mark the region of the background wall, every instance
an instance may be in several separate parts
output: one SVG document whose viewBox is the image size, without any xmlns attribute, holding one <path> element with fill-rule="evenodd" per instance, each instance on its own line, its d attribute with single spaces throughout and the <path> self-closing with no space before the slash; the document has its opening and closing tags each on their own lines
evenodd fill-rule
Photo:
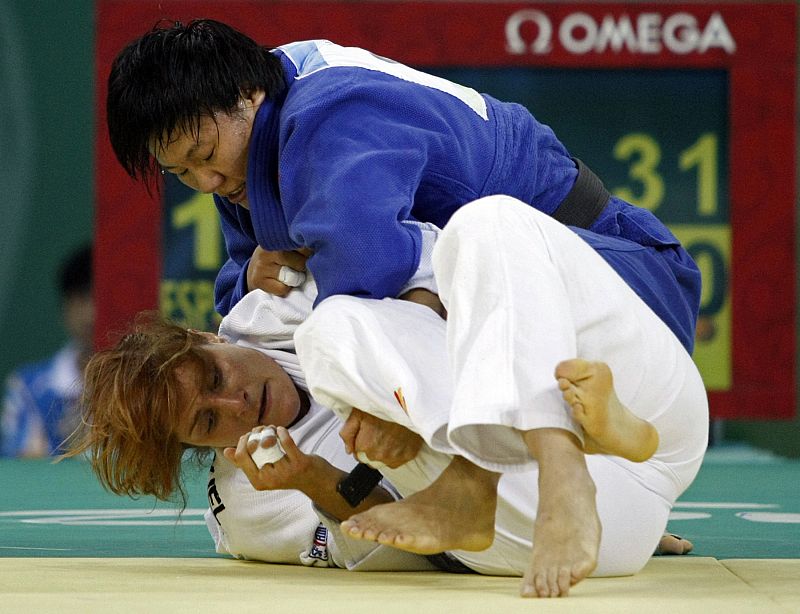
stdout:
<svg viewBox="0 0 800 614">
<path fill-rule="evenodd" d="M 93 236 L 93 138 L 94 134 L 93 79 L 94 3 L 90 0 L 48 1 L 0 0 L 0 184 L 3 196 L 0 203 L 0 373 L 2 379 L 17 363 L 47 356 L 66 340 L 60 322 L 59 298 L 55 278 L 59 261 L 76 246 Z"/>
<path fill-rule="evenodd" d="M 93 140 L 95 131 L 93 65 L 95 31 L 94 4 L 91 0 L 70 0 L 66 4 L 52 1 L 0 0 L 0 182 L 7 197 L 1 201 L 0 234 L 0 326 L 5 334 L 0 357 L 0 378 L 20 362 L 44 357 L 64 342 L 54 278 L 58 262 L 70 249 L 93 235 Z M 784 422 L 726 422 L 721 432 L 725 438 L 747 440 L 787 455 L 800 456 L 800 419 Z"/>
</svg>

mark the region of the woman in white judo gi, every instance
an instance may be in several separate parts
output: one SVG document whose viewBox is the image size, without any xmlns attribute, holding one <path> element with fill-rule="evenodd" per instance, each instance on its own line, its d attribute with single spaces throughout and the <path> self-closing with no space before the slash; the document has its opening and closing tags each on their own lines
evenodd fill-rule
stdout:
<svg viewBox="0 0 800 614">
<path fill-rule="evenodd" d="M 405 476 L 411 463 L 385 473 L 406 498 L 353 516 L 342 525 L 348 535 L 419 553 L 450 551 L 469 566 L 484 573 L 523 574 L 522 595 L 559 596 L 586 576 L 632 574 L 643 567 L 661 537 L 671 506 L 697 475 L 707 444 L 708 409 L 705 391 L 695 364 L 673 334 L 589 245 L 567 228 L 511 198 L 499 196 L 479 200 L 458 211 L 439 238 L 432 258 L 440 295 L 449 315 L 446 323 L 427 309 L 400 301 L 332 297 L 321 303 L 295 335 L 296 348 L 313 397 L 346 417 L 352 406 L 418 432 L 429 446 L 415 461 L 429 473 L 446 466 L 431 486 L 423 489 Z M 345 443 L 358 454 L 358 428 L 351 430 Z M 610 249 L 628 249 L 610 240 Z"/>
<path fill-rule="evenodd" d="M 181 457 L 186 446 L 221 447 L 234 445 L 238 437 L 261 425 L 276 424 L 287 456 L 259 470 L 250 458 L 246 436 L 239 439 L 238 450 L 226 450 L 227 461 L 236 461 L 256 487 L 266 489 L 297 489 L 328 513 L 328 525 L 335 534 L 337 527 L 330 517 L 346 518 L 351 512 L 333 492 L 344 471 L 309 458 L 315 452 L 327 455 L 330 450 L 318 444 L 337 435 L 330 425 L 314 434 L 297 435 L 306 427 L 310 416 L 320 416 L 316 403 L 303 403 L 302 376 L 297 364 L 280 363 L 293 379 L 285 378 L 253 350 L 262 349 L 264 310 L 245 314 L 245 323 L 228 319 L 220 332 L 237 346 L 232 350 L 220 344 L 199 343 L 197 334 L 178 342 L 178 350 L 161 347 L 163 362 L 153 365 L 147 361 L 158 354 L 146 346 L 156 339 L 143 339 L 139 359 L 123 348 L 97 361 L 88 386 L 90 435 L 76 449 L 91 448 L 93 464 L 100 477 L 113 491 L 127 494 L 146 493 L 166 497 L 176 488 Z M 345 415 L 354 406 L 378 413 L 424 433 L 437 423 L 436 409 L 449 407 L 452 391 L 446 357 L 444 321 L 426 308 L 400 301 L 362 301 L 337 297 L 324 304 L 299 337 L 302 343 L 325 344 L 309 361 L 321 398 Z M 534 462 L 533 469 L 519 475 L 518 484 L 510 473 L 500 480 L 494 544 L 482 552 L 456 551 L 458 558 L 480 573 L 520 575 L 525 572 L 536 510 Z M 272 547 L 293 531 L 279 524 L 259 525 L 257 519 L 289 508 L 259 499 L 264 493 L 243 493 L 240 476 L 227 467 L 224 472 L 218 467 L 208 490 L 213 512 L 230 530 L 227 545 L 245 543 L 247 532 L 264 536 L 242 555 L 263 560 L 287 562 Z M 626 503 L 618 519 L 621 530 L 614 534 L 605 529 L 597 573 L 631 573 L 645 563 L 659 539 L 671 501 L 652 510 Z M 385 468 L 398 489 L 408 495 L 431 484 L 450 463 L 450 457 L 426 448 L 411 461 L 393 469 Z M 642 499 L 641 487 L 623 472 L 609 476 L 614 488 L 598 483 L 600 518 L 605 521 L 602 493 Z M 551 373 L 537 378 L 561 412 L 567 412 Z M 342 339 L 348 328 L 335 329 L 342 315 L 365 315 L 352 331 L 358 336 Z M 308 521 L 303 531 L 305 545 L 318 522 L 310 503 L 302 508 Z M 355 512 L 390 499 L 380 490 Z M 601 445 L 608 434 L 626 434 L 625 428 L 604 429 L 593 444 Z M 694 432 L 687 439 L 689 473 L 694 465 Z M 334 562 L 353 568 L 381 568 L 350 564 L 359 557 L 340 557 Z M 192 368 L 179 377 L 172 377 L 188 357 Z M 622 530 L 624 523 L 645 528 L 629 533 Z M 332 333 L 338 346 L 327 346 L 326 335 Z M 355 449 L 364 450 L 362 428 Z M 346 309 L 330 307 L 345 300 Z M 414 414 L 422 428 L 407 419 Z M 643 542 L 632 549 L 627 547 L 631 541 Z M 237 491 L 240 505 L 229 497 Z M 240 486 L 225 490 L 235 479 Z M 565 356 L 577 356 L 578 346 Z M 450 327 L 458 320 L 453 310 Z M 481 547 L 487 535 L 478 535 Z M 259 367 L 248 369 L 248 360 Z M 691 479 L 686 477 L 676 491 Z"/>
</svg>

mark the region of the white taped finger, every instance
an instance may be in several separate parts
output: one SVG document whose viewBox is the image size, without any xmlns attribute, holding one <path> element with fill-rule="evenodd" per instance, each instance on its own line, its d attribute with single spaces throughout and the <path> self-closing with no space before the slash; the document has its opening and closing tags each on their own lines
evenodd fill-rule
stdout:
<svg viewBox="0 0 800 614">
<path fill-rule="evenodd" d="M 260 469 L 266 464 L 271 464 L 276 462 L 285 456 L 285 453 L 277 440 L 276 432 L 273 428 L 268 427 L 257 433 L 253 433 L 248 437 L 248 442 L 253 441 L 257 441 L 257 448 L 251 455 L 251 457 L 258 468 Z M 261 442 L 269 436 L 276 437 L 275 444 L 267 448 L 262 447 Z"/>
<path fill-rule="evenodd" d="M 291 287 L 296 287 L 301 285 L 305 281 L 306 277 L 304 272 L 295 270 L 285 265 L 280 268 L 277 279 L 284 284 Z"/>
</svg>

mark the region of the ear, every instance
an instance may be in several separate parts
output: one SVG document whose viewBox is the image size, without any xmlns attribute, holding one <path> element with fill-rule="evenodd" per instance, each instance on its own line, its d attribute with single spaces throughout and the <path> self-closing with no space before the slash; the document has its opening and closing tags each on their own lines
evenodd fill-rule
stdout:
<svg viewBox="0 0 800 614">
<path fill-rule="evenodd" d="M 242 91 L 240 105 L 243 103 L 243 107 L 246 108 L 251 107 L 258 108 L 265 99 L 267 94 L 263 90 L 258 89 L 250 91 Z"/>
</svg>

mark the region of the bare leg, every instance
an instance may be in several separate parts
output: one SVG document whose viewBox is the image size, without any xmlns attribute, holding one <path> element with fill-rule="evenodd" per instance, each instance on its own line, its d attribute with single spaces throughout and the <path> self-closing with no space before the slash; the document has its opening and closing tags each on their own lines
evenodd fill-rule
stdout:
<svg viewBox="0 0 800 614">
<path fill-rule="evenodd" d="M 611 370 L 605 363 L 588 361 L 580 359 L 571 359 L 558 364 L 554 373 L 565 401 L 571 406 L 574 418 L 582 425 L 585 435 L 585 452 L 590 453 L 601 453 L 619 456 L 635 462 L 645 461 L 654 454 L 658 446 L 658 433 L 652 425 L 631 413 L 619 400 L 614 390 Z"/>
<path fill-rule="evenodd" d="M 351 537 L 373 541 L 418 554 L 432 554 L 450 550 L 480 551 L 490 547 L 494 538 L 494 523 L 499 475 L 480 468 L 461 457 L 455 457 L 451 463 L 429 487 L 400 501 L 376 506 L 353 516 L 341 524 L 342 530 Z"/>
<path fill-rule="evenodd" d="M 538 429 L 524 432 L 523 437 L 532 456 L 537 459 L 539 466 L 539 501 L 534 530 L 533 549 L 530 564 L 524 575 L 521 590 L 522 597 L 550 597 L 567 596 L 570 587 L 588 576 L 596 568 L 601 532 L 601 527 L 595 503 L 596 489 L 587 468 L 584 454 L 577 439 L 569 432 L 557 429 Z"/>
</svg>

